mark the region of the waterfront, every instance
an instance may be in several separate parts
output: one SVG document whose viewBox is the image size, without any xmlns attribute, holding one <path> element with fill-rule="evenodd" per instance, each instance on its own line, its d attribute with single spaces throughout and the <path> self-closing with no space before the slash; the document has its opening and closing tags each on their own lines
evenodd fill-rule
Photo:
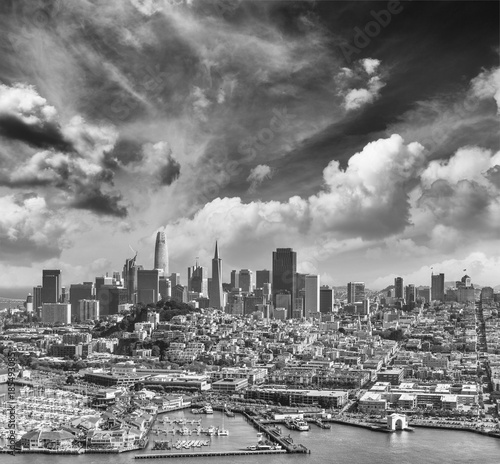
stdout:
<svg viewBox="0 0 500 464">
<path fill-rule="evenodd" d="M 198 464 L 202 462 L 215 462 L 219 460 L 224 462 L 251 463 L 262 462 L 264 458 L 267 464 L 297 464 L 305 462 L 312 464 L 330 462 L 339 462 L 343 464 L 397 463 L 404 464 L 453 462 L 463 464 L 480 463 L 485 464 L 496 463 L 500 454 L 500 440 L 466 432 L 418 428 L 414 433 L 398 432 L 391 434 L 383 434 L 355 427 L 333 424 L 331 429 L 321 429 L 313 424 L 308 432 L 294 432 L 282 427 L 284 435 L 290 434 L 295 443 L 301 443 L 311 450 L 311 454 L 255 456 L 245 456 L 206 458 L 185 457 L 180 462 L 187 464 Z M 211 437 L 211 446 L 203 447 L 203 451 L 229 451 L 241 449 L 257 442 L 256 430 L 238 413 L 234 418 L 224 417 L 224 427 L 229 430 L 230 435 L 226 437 Z M 110 455 L 104 454 L 92 454 L 70 457 L 80 464 L 104 464 L 133 462 L 136 454 L 152 453 L 153 440 L 164 439 L 199 439 L 194 433 L 190 438 L 171 434 L 165 435 L 152 435 L 147 449 L 142 451 Z M 53 464 L 54 460 L 66 460 L 69 456 L 57 456 L 33 454 L 12 456 L 4 454 L 1 458 L 2 464 Z M 213 415 L 202 416 L 203 427 L 222 425 L 222 413 L 215 411 Z M 200 415 L 193 415 L 188 409 L 169 413 L 159 417 L 199 419 Z M 173 450 L 173 452 L 188 454 L 189 450 L 179 451 Z M 165 424 L 164 428 L 171 429 L 173 424 Z M 210 439 L 201 434 L 200 439 Z"/>
</svg>

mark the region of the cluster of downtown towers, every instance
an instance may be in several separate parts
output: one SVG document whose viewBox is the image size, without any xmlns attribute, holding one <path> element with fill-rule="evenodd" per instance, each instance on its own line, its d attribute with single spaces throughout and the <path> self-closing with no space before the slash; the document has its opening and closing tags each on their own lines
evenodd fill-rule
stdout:
<svg viewBox="0 0 500 464">
<path fill-rule="evenodd" d="M 146 269 L 136 263 L 137 254 L 132 258 L 126 259 L 122 273 L 116 272 L 111 276 L 96 277 L 94 282 L 84 282 L 80 284 L 71 284 L 68 293 L 62 285 L 60 269 L 43 270 L 41 286 L 34 287 L 33 296 L 28 298 L 31 308 L 41 312 L 44 305 L 70 305 L 71 322 L 115 314 L 127 304 L 141 303 L 146 304 L 156 303 L 162 299 L 170 299 L 185 303 L 192 303 L 201 308 L 227 309 L 230 313 L 241 314 L 261 309 L 269 316 L 269 311 L 277 311 L 282 318 L 299 318 L 311 313 L 332 312 L 334 297 L 333 289 L 326 286 L 320 287 L 320 276 L 296 273 L 297 253 L 290 248 L 278 248 L 272 255 L 272 270 L 257 270 L 254 281 L 252 270 L 244 269 L 231 271 L 231 284 L 222 284 L 222 261 L 216 241 L 210 279 L 206 268 L 196 265 L 188 268 L 188 286 L 180 285 L 180 274 L 169 271 L 168 248 L 165 232 L 158 232 L 156 238 L 153 269 Z M 364 297 L 364 284 L 357 282 L 352 284 L 352 301 Z"/>
</svg>

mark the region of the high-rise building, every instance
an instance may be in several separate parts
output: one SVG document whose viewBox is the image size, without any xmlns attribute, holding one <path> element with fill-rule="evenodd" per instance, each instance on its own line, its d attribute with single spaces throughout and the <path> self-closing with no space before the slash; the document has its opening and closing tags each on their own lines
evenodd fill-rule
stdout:
<svg viewBox="0 0 500 464">
<path fill-rule="evenodd" d="M 347 286 L 347 291 L 348 303 L 351 304 L 358 303 L 362 303 L 365 298 L 365 286 L 364 282 L 349 282 Z"/>
<path fill-rule="evenodd" d="M 267 283 L 271 283 L 271 273 L 270 271 L 265 269 L 266 270 L 257 270 L 256 273 L 256 288 L 264 288 L 264 284 Z"/>
<path fill-rule="evenodd" d="M 333 312 L 334 296 L 334 292 L 333 288 L 328 287 L 330 286 L 325 285 L 320 287 L 320 312 L 325 314 Z"/>
<path fill-rule="evenodd" d="M 486 303 L 491 304 L 494 300 L 494 291 L 492 287 L 483 287 L 481 290 L 480 298 L 480 302 L 482 303 Z"/>
<path fill-rule="evenodd" d="M 171 298 L 171 283 L 169 279 L 164 277 L 160 277 L 159 282 L 159 290 L 161 299 L 165 300 Z"/>
<path fill-rule="evenodd" d="M 231 273 L 231 283 L 230 281 L 231 290 L 235 288 L 239 288 L 240 287 L 239 280 L 239 272 L 236 270 L 232 270 Z"/>
<path fill-rule="evenodd" d="M 85 282 L 82 284 L 71 284 L 70 289 L 70 294 L 69 301 L 71 305 L 72 314 L 71 315 L 71 321 L 79 321 L 80 308 L 79 301 L 82 300 L 91 300 L 95 299 L 95 291 L 93 282 Z"/>
<path fill-rule="evenodd" d="M 445 277 L 444 273 L 436 274 L 437 275 L 432 274 L 431 279 L 431 301 L 444 301 L 445 289 L 444 285 Z"/>
<path fill-rule="evenodd" d="M 33 308 L 34 312 L 38 314 L 42 306 L 42 286 L 38 286 L 33 288 Z"/>
<path fill-rule="evenodd" d="M 285 318 L 288 319 L 292 318 L 293 314 L 292 313 L 292 295 L 285 290 L 283 290 L 275 295 L 276 301 L 275 309 L 276 308 L 284 308 L 285 312 Z"/>
<path fill-rule="evenodd" d="M 71 305 L 68 303 L 42 303 L 42 323 L 53 324 L 59 323 L 62 324 L 71 324 Z"/>
<path fill-rule="evenodd" d="M 217 241 L 215 245 L 215 250 L 214 257 L 212 260 L 212 280 L 211 284 L 210 297 L 210 306 L 216 309 L 223 309 L 224 305 L 224 300 L 222 286 L 222 259 L 219 257 L 218 244 Z"/>
<path fill-rule="evenodd" d="M 188 270 L 188 292 L 195 292 L 201 294 L 204 296 L 208 296 L 208 277 L 206 268 L 198 265 L 198 262 L 196 262 L 195 266 L 189 267 Z"/>
<path fill-rule="evenodd" d="M 160 270 L 160 275 L 168 276 L 169 274 L 168 249 L 166 235 L 164 232 L 158 232 L 156 238 L 155 246 L 154 265 L 154 269 Z"/>
<path fill-rule="evenodd" d="M 311 317 L 319 313 L 320 309 L 320 275 L 306 275 L 305 280 L 305 317 Z"/>
<path fill-rule="evenodd" d="M 137 277 L 137 298 L 138 302 L 145 304 L 155 303 L 158 302 L 159 294 L 159 278 L 161 271 L 160 269 L 156 269 L 152 270 L 138 270 Z"/>
<path fill-rule="evenodd" d="M 171 283 L 171 288 L 175 287 L 176 285 L 180 285 L 180 273 L 171 273 L 169 279 Z"/>
<path fill-rule="evenodd" d="M 272 289 L 276 307 L 276 295 L 284 291 L 289 293 L 291 301 L 288 318 L 292 318 L 293 304 L 297 294 L 296 275 L 296 270 L 297 254 L 290 248 L 278 248 L 273 254 L 272 283 Z"/>
<path fill-rule="evenodd" d="M 110 315 L 117 314 L 119 309 L 119 306 L 128 303 L 127 289 L 117 287 L 113 285 L 100 285 L 98 292 L 96 288 L 96 298 L 99 302 L 99 308 L 100 316 L 106 316 Z"/>
<path fill-rule="evenodd" d="M 401 277 L 396 277 L 395 280 L 395 298 L 399 298 L 400 299 L 404 298 L 404 285 L 403 278 Z"/>
<path fill-rule="evenodd" d="M 429 287 L 425 286 L 419 286 L 417 289 L 417 299 L 419 300 L 427 303 L 431 301 L 431 290 Z"/>
<path fill-rule="evenodd" d="M 137 272 L 139 268 L 136 264 L 137 253 L 133 258 L 127 259 L 123 268 L 122 277 L 123 286 L 127 289 L 127 295 L 128 303 L 136 303 L 137 283 Z M 97 294 L 97 287 L 96 292 Z"/>
<path fill-rule="evenodd" d="M 180 303 L 187 303 L 188 301 L 188 292 L 186 287 L 179 284 L 175 286 L 173 286 L 171 292 L 172 294 L 171 299 Z"/>
<path fill-rule="evenodd" d="M 416 289 L 414 284 L 409 284 L 405 289 L 405 299 L 407 304 L 413 303 L 416 302 Z"/>
<path fill-rule="evenodd" d="M 99 301 L 92 299 L 93 300 L 80 299 L 78 302 L 78 321 L 93 320 L 99 320 L 100 314 Z"/>
<path fill-rule="evenodd" d="M 42 303 L 56 303 L 60 302 L 61 296 L 61 270 L 43 270 L 42 279 Z"/>
<path fill-rule="evenodd" d="M 295 274 L 296 280 L 295 278 L 296 284 L 296 291 L 295 298 L 299 297 L 300 292 L 303 291 L 305 292 L 305 282 L 306 274 L 298 273 Z"/>
<path fill-rule="evenodd" d="M 253 290 L 253 273 L 251 270 L 247 269 L 242 269 L 239 273 L 239 288 L 241 288 L 242 292 L 251 293 Z"/>
</svg>

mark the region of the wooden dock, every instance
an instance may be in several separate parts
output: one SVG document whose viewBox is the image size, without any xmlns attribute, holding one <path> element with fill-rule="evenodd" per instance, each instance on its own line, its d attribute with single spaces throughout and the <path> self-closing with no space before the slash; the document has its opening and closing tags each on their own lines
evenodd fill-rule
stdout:
<svg viewBox="0 0 500 464">
<path fill-rule="evenodd" d="M 187 452 L 185 453 L 181 452 L 177 453 L 157 454 L 149 454 L 135 455 L 134 458 L 138 459 L 172 458 L 195 457 L 211 457 L 251 455 L 272 454 L 285 454 L 288 452 L 285 450 L 257 450 L 253 451 L 237 450 L 238 451 L 202 452 Z"/>
</svg>

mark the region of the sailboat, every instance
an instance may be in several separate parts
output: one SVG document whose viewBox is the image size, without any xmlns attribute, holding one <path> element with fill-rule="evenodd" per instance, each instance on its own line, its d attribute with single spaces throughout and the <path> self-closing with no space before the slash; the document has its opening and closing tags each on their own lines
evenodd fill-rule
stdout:
<svg viewBox="0 0 500 464">
<path fill-rule="evenodd" d="M 228 430 L 224 428 L 224 412 L 222 415 L 222 428 L 218 429 L 217 430 L 217 435 L 220 436 L 228 436 L 229 434 Z M 224 405 L 224 410 L 226 407 L 226 405 Z"/>
</svg>

